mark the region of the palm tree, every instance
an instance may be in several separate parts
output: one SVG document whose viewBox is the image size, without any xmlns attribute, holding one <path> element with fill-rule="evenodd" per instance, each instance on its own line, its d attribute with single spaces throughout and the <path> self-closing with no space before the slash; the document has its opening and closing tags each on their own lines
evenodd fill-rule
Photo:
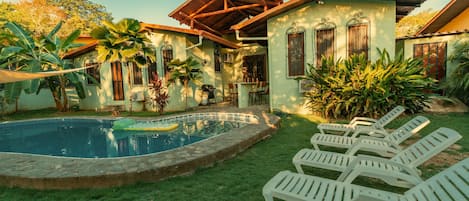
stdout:
<svg viewBox="0 0 469 201">
<path fill-rule="evenodd" d="M 114 62 L 118 61 L 123 62 L 135 62 L 140 68 L 155 60 L 155 53 L 154 49 L 151 45 L 151 41 L 141 29 L 140 23 L 134 19 L 127 18 L 121 20 L 115 24 L 108 21 L 104 21 L 102 26 L 94 29 L 91 33 L 92 37 L 98 40 L 97 50 L 98 54 L 97 58 L 99 62 Z"/>
<path fill-rule="evenodd" d="M 49 34 L 38 39 L 33 38 L 30 32 L 24 29 L 19 25 L 13 22 L 7 22 L 5 26 L 17 40 L 10 40 L 10 45 L 1 49 L 0 56 L 0 68 L 6 68 L 14 66 L 16 71 L 37 72 L 54 71 L 74 68 L 74 65 L 69 61 L 63 59 L 63 55 L 70 49 L 81 45 L 72 43 L 80 34 L 79 29 L 73 32 L 62 41 L 56 34 L 62 26 L 62 22 L 58 23 Z M 57 76 L 50 77 L 45 79 L 48 84 L 53 96 L 56 107 L 59 111 L 67 111 L 68 98 L 65 93 L 65 86 L 69 83 L 75 87 L 81 99 L 85 97 L 83 85 L 78 78 L 81 73 L 75 72 Z M 9 103 L 18 98 L 22 89 L 27 93 L 38 93 L 41 89 L 41 79 L 36 79 L 25 81 L 6 84 L 5 91 L 5 97 Z"/>
<path fill-rule="evenodd" d="M 139 22 L 135 19 L 125 18 L 115 24 L 108 21 L 103 21 L 103 26 L 93 29 L 91 33 L 92 37 L 98 40 L 97 51 L 98 55 L 96 59 L 100 62 L 122 62 L 135 63 L 139 67 L 143 67 L 147 64 L 152 62 L 156 59 L 155 52 L 150 40 L 142 30 Z M 130 88 L 132 88 L 132 82 L 129 82 Z M 132 102 L 130 105 L 130 111 L 132 111 Z"/>
<path fill-rule="evenodd" d="M 199 66 L 199 62 L 195 60 L 191 57 L 188 57 L 186 60 L 182 61 L 178 59 L 175 59 L 168 63 L 170 70 L 170 75 L 169 82 L 173 84 L 176 80 L 180 80 L 183 84 L 184 86 L 185 98 L 185 108 L 187 109 L 188 87 L 189 81 L 197 82 L 201 79 L 201 75 L 202 71 L 196 66 Z"/>
<path fill-rule="evenodd" d="M 450 62 L 457 63 L 457 66 L 444 82 L 443 81 L 442 88 L 446 90 L 447 95 L 456 97 L 466 104 L 469 104 L 469 40 L 461 41 L 455 44 L 454 48 L 455 48 L 454 52 L 449 58 Z"/>
</svg>

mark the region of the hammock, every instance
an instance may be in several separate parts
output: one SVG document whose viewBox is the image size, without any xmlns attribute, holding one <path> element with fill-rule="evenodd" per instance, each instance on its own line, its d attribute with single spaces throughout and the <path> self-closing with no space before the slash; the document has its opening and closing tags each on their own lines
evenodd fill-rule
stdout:
<svg viewBox="0 0 469 201">
<path fill-rule="evenodd" d="M 70 69 L 58 71 L 42 72 L 34 73 L 18 71 L 13 71 L 0 69 L 0 84 L 3 83 L 17 82 L 20 81 L 29 80 L 47 77 L 59 75 L 72 72 L 79 71 L 87 68 L 94 67 L 93 65 L 89 66 L 88 66 L 80 68 Z"/>
</svg>

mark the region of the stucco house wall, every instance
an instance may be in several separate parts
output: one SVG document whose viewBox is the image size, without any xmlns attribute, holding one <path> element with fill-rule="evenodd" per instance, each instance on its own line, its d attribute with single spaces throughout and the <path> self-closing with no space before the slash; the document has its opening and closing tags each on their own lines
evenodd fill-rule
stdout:
<svg viewBox="0 0 469 201">
<path fill-rule="evenodd" d="M 396 46 L 402 48 L 397 51 L 403 51 L 404 57 L 407 58 L 414 58 L 414 45 L 418 44 L 431 43 L 438 43 L 442 42 L 447 44 L 446 59 L 447 57 L 446 64 L 446 75 L 450 75 L 450 74 L 455 68 L 459 64 L 448 61 L 448 57 L 454 54 L 454 46 L 458 41 L 465 40 L 469 40 L 469 33 L 463 34 L 457 34 L 441 35 L 439 36 L 437 35 L 429 37 L 417 38 L 413 38 L 399 39 Z"/>
<path fill-rule="evenodd" d="M 188 107 L 192 107 L 196 106 L 202 101 L 201 98 L 202 93 L 200 89 L 200 84 L 211 84 L 216 86 L 219 75 L 214 70 L 214 58 L 213 53 L 214 42 L 204 39 L 201 45 L 193 46 L 199 43 L 198 37 L 194 36 L 189 36 L 185 34 L 166 31 L 153 31 L 148 35 L 155 48 L 156 56 L 157 69 L 160 79 L 164 80 L 165 74 L 163 66 L 162 49 L 166 46 L 171 46 L 173 53 L 173 58 L 183 60 L 191 56 L 200 63 L 199 67 L 203 72 L 202 79 L 198 84 L 194 83 L 190 83 L 188 94 Z M 110 63 L 102 63 L 100 67 L 100 86 L 93 84 L 87 84 L 85 78 L 82 79 L 86 87 L 87 98 L 80 100 L 80 109 L 93 110 L 109 109 L 109 106 L 120 105 L 124 106 L 124 110 L 141 111 L 144 107 L 142 102 L 131 102 L 130 98 L 134 93 L 143 92 L 147 98 L 149 88 L 148 84 L 149 78 L 147 66 L 142 69 L 143 85 L 135 85 L 131 83 L 132 75 L 129 71 L 130 69 L 126 64 L 122 64 L 124 91 L 125 100 L 119 101 L 113 100 L 112 80 L 111 67 Z M 169 83 L 168 90 L 170 98 L 165 111 L 176 111 L 185 109 L 185 100 L 183 83 L 178 82 L 170 83 L 164 82 L 165 86 Z M 92 62 L 96 61 L 96 51 L 92 51 L 74 58 L 74 62 L 76 66 L 84 66 L 86 62 Z M 146 110 L 156 110 L 148 104 L 144 106 Z"/>
<path fill-rule="evenodd" d="M 287 30 L 294 26 L 298 27 L 305 30 L 305 63 L 314 63 L 315 59 L 315 51 L 313 48 L 315 27 L 323 21 L 329 22 L 335 24 L 336 29 L 335 52 L 335 58 L 343 58 L 347 57 L 347 23 L 357 15 L 360 14 L 368 20 L 369 24 L 369 59 L 374 60 L 378 57 L 378 53 L 377 48 L 383 49 L 384 48 L 393 55 L 395 51 L 395 1 L 375 1 L 365 0 L 352 2 L 343 0 L 330 0 L 321 5 L 314 2 L 309 3 L 276 16 L 269 19 L 267 24 L 268 32 L 268 56 L 270 83 L 271 88 L 270 96 L 271 110 L 278 110 L 290 113 L 307 113 L 311 112 L 305 106 L 305 99 L 302 93 L 299 92 L 298 81 L 292 78 L 287 78 Z M 304 68 L 309 68 L 306 64 Z"/>
</svg>

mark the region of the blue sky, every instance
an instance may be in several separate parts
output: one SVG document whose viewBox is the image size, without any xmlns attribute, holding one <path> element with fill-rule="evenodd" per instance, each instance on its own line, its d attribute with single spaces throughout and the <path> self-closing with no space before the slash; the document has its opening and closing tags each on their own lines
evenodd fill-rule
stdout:
<svg viewBox="0 0 469 201">
<path fill-rule="evenodd" d="M 90 0 L 93 2 L 98 3 L 105 6 L 108 12 L 111 12 L 115 22 L 123 18 L 134 18 L 140 21 L 148 23 L 160 24 L 174 26 L 179 26 L 179 22 L 168 16 L 168 14 L 184 2 L 186 0 Z"/>
<path fill-rule="evenodd" d="M 116 22 L 117 21 L 126 17 L 138 19 L 138 20 L 149 23 L 160 24 L 174 26 L 179 26 L 179 22 L 169 17 L 168 18 L 168 14 L 184 2 L 186 0 L 90 0 L 96 3 L 106 6 L 108 12 L 111 12 Z M 414 14 L 424 10 L 430 9 L 440 9 L 447 4 L 448 0 L 427 0 L 421 6 L 421 7 L 414 10 Z"/>
<path fill-rule="evenodd" d="M 169 17 L 168 18 L 168 14 L 184 2 L 186 0 L 90 0 L 93 2 L 98 3 L 105 6 L 108 12 L 111 12 L 116 22 L 117 21 L 126 17 L 130 18 L 134 18 L 144 22 L 150 23 L 167 25 L 174 26 L 179 26 L 179 22 Z M 421 7 L 414 10 L 415 11 L 410 14 L 414 14 L 419 12 L 430 8 L 435 10 L 440 9 L 447 4 L 450 0 L 426 0 L 421 6 Z M 17 2 L 19 0 L 0 0 L 1 1 L 13 2 Z"/>
</svg>

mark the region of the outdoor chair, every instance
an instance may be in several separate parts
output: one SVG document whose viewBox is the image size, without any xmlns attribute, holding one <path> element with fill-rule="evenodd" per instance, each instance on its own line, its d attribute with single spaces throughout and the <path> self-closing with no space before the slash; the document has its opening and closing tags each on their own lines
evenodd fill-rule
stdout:
<svg viewBox="0 0 469 201">
<path fill-rule="evenodd" d="M 389 200 L 396 201 L 400 200 L 423 201 L 458 201 L 469 200 L 469 158 L 455 164 L 450 167 L 413 187 L 402 194 L 377 189 L 324 178 L 285 171 L 280 172 L 268 181 L 263 188 L 263 196 L 266 201 L 273 201 L 274 197 L 285 200 L 306 201 L 337 201 L 360 200 Z"/>
<path fill-rule="evenodd" d="M 232 104 L 236 106 L 237 106 L 238 102 L 238 89 L 237 84 L 233 83 L 229 83 L 228 85 L 229 89 L 229 96 L 231 104 Z"/>
<path fill-rule="evenodd" d="M 353 132 L 353 136 L 363 133 L 367 133 L 368 135 L 377 136 L 384 136 L 388 134 L 384 127 L 401 114 L 406 110 L 403 106 L 397 106 L 390 111 L 381 118 L 377 120 L 371 118 L 361 117 L 356 117 L 351 120 L 348 124 L 326 123 L 320 123 L 317 127 L 320 131 L 320 133 L 324 134 L 331 131 L 336 132 L 340 132 L 344 135 L 348 135 Z"/>
<path fill-rule="evenodd" d="M 314 134 L 310 140 L 315 150 L 319 150 L 319 145 L 328 146 L 348 149 L 345 153 L 349 155 L 353 155 L 359 150 L 363 151 L 367 151 L 376 153 L 382 156 L 389 157 L 401 151 L 401 147 L 398 145 L 402 142 L 418 132 L 431 122 L 428 118 L 421 116 L 417 116 L 389 134 L 383 138 L 362 135 L 357 137 L 353 137 L 329 134 L 324 134 L 318 133 Z"/>
<path fill-rule="evenodd" d="M 301 166 L 307 166 L 333 170 L 343 172 L 338 178 L 339 181 L 345 181 L 349 183 L 358 176 L 366 176 L 380 179 L 391 185 L 402 187 L 409 187 L 417 184 L 422 181 L 419 175 L 420 171 L 416 168 L 423 163 L 444 150 L 463 137 L 457 132 L 448 128 L 439 128 L 410 146 L 398 153 L 393 157 L 389 159 L 374 156 L 362 155 L 358 156 L 320 150 L 306 149 L 301 150 L 293 157 L 293 163 L 299 173 L 304 173 Z"/>
</svg>

